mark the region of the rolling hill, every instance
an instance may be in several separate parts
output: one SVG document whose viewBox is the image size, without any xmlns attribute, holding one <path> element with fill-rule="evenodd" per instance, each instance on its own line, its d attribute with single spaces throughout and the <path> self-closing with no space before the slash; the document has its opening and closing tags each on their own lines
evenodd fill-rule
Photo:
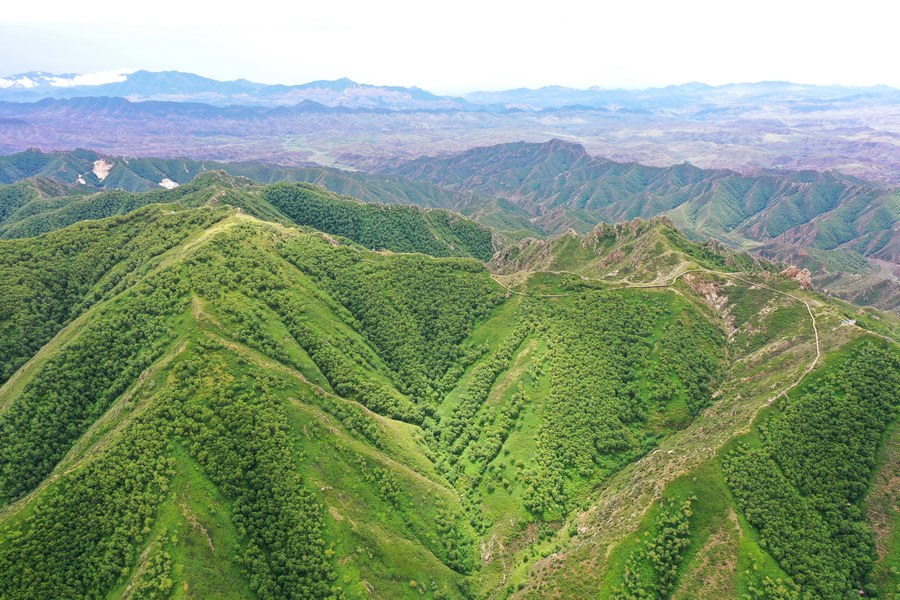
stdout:
<svg viewBox="0 0 900 600">
<path fill-rule="evenodd" d="M 716 239 L 738 248 L 754 250 L 771 259 L 796 261 L 809 268 L 819 280 L 840 271 L 867 276 L 868 300 L 888 309 L 896 308 L 890 288 L 897 286 L 900 234 L 900 190 L 832 172 L 761 172 L 749 175 L 726 170 L 706 170 L 687 164 L 663 168 L 611 161 L 591 156 L 581 145 L 554 140 L 542 144 L 516 143 L 477 148 L 458 154 L 413 160 L 393 170 L 401 176 L 458 192 L 503 198 L 531 215 L 531 222 L 551 235 L 571 229 L 585 233 L 597 224 L 665 215 L 681 230 L 695 239 Z M 882 287 L 889 291 L 880 299 Z"/>
<path fill-rule="evenodd" d="M 368 173 L 319 167 L 286 167 L 261 164 L 106 156 L 86 150 L 46 153 L 36 150 L 0 157 L 0 181 L 12 183 L 37 176 L 72 185 L 60 186 L 48 181 L 5 188 L 7 211 L 31 198 L 42 186 L 41 196 L 81 195 L 118 188 L 130 191 L 173 189 L 215 169 L 263 183 L 308 182 L 370 202 L 454 210 L 500 232 L 505 239 L 541 238 L 569 230 L 587 232 L 598 223 L 666 215 L 681 230 L 696 239 L 716 239 L 764 257 L 811 270 L 816 284 L 830 293 L 856 303 L 895 311 L 899 305 L 897 226 L 900 221 L 900 193 L 891 188 L 834 173 L 761 173 L 753 175 L 681 165 L 663 169 L 636 164 L 622 164 L 591 157 L 582 147 L 556 140 L 543 144 L 511 144 L 475 149 L 456 156 L 415 160 L 394 172 Z"/>
<path fill-rule="evenodd" d="M 602 597 L 839 598 L 890 593 L 897 585 L 895 453 L 900 359 L 897 316 L 853 307 L 804 289 L 744 254 L 687 240 L 665 219 L 601 226 L 589 235 L 530 241 L 485 256 L 491 232 L 448 212 L 362 204 L 301 183 L 262 186 L 214 172 L 170 191 L 73 195 L 29 221 L 42 235 L 0 240 L 0 329 L 3 333 L 0 397 L 0 598 L 493 598 Z M 10 213 L 47 201 L 41 180 L 26 183 L 36 196 Z"/>
<path fill-rule="evenodd" d="M 487 261 L 493 253 L 493 232 L 455 213 L 436 209 L 424 209 L 413 206 L 366 204 L 352 198 L 335 194 L 312 184 L 288 183 L 260 186 L 242 177 L 233 177 L 222 172 L 210 171 L 200 175 L 189 183 L 172 189 L 141 193 L 133 193 L 117 190 L 86 194 L 83 189 L 62 188 L 68 195 L 47 198 L 42 194 L 58 192 L 60 188 L 47 185 L 43 179 L 31 180 L 0 189 L 0 238 L 20 238 L 34 236 L 79 222 L 126 213 L 151 204 L 170 203 L 188 207 L 231 205 L 259 218 L 285 224 L 309 226 L 331 234 L 347 237 L 371 249 L 404 252 L 423 252 L 437 256 L 473 256 Z"/>
</svg>

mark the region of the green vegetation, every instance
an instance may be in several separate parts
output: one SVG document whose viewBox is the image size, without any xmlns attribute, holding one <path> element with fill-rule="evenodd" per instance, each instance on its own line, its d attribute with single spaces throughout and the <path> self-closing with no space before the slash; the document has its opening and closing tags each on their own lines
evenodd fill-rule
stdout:
<svg viewBox="0 0 900 600">
<path fill-rule="evenodd" d="M 671 502 L 661 507 L 655 523 L 655 534 L 646 540 L 633 552 L 626 564 L 622 589 L 616 591 L 612 597 L 618 600 L 633 600 L 669 597 L 677 580 L 678 571 L 685 549 L 690 545 L 690 519 L 692 515 L 691 505 L 696 498 L 685 500 L 680 506 Z"/>
<path fill-rule="evenodd" d="M 89 307 L 135 281 L 136 277 L 152 266 L 162 254 L 223 217 L 224 211 L 205 210 L 175 213 L 174 207 L 156 206 L 96 223 L 83 224 L 51 234 L 41 239 L 0 241 L 0 383 L 6 381 L 18 368 L 63 327 Z"/>
<path fill-rule="evenodd" d="M 448 256 L 469 255 L 484 260 L 489 260 L 493 251 L 490 231 L 474 222 L 443 211 L 425 210 L 407 206 L 367 205 L 353 199 L 324 194 L 322 189 L 310 184 L 275 184 L 266 189 L 265 196 L 267 200 L 298 224 L 351 239 L 365 247 L 375 250 L 389 249 L 398 252 L 420 252 L 434 256 Z"/>
<path fill-rule="evenodd" d="M 219 171 L 201 175 L 192 181 L 175 189 L 141 193 L 112 190 L 96 194 L 45 198 L 28 185 L 0 186 L 0 237 L 9 238 L 31 237 L 62 228 L 81 221 L 124 214 L 149 204 L 170 203 L 188 207 L 230 205 L 261 219 L 291 225 L 309 226 L 327 233 L 348 238 L 370 249 L 400 252 L 419 252 L 435 256 L 468 256 L 488 261 L 493 253 L 492 231 L 470 220 L 450 212 L 395 205 L 365 204 L 348 197 L 342 197 L 310 184 L 280 184 L 264 187 L 252 184 L 249 180 L 227 176 Z"/>
<path fill-rule="evenodd" d="M 858 588 L 872 566 L 874 546 L 871 533 L 863 518 L 861 501 L 866 493 L 884 433 L 898 408 L 896 391 L 900 385 L 900 363 L 897 356 L 880 345 L 867 342 L 854 348 L 838 367 L 802 386 L 760 429 L 760 444 L 740 446 L 724 462 L 725 475 L 740 507 L 750 523 L 760 531 L 763 546 L 805 590 L 824 598 L 841 598 Z"/>
<path fill-rule="evenodd" d="M 803 374 L 815 353 L 805 305 L 738 280 L 692 272 L 670 286 L 658 284 L 686 267 L 758 268 L 745 257 L 681 239 L 665 220 L 599 227 L 588 239 L 565 235 L 544 247 L 527 243 L 494 259 L 489 268 L 550 265 L 546 272 L 492 275 L 484 263 L 494 242 L 483 228 L 444 212 L 360 204 L 305 185 L 259 186 L 210 174 L 174 190 L 143 195 L 112 192 L 93 197 L 110 216 L 55 229 L 55 225 L 92 216 L 74 195 L 67 203 L 36 192 L 11 212 L 13 226 L 51 229 L 40 236 L 0 241 L 0 366 L 0 598 L 477 598 L 498 596 L 636 598 L 745 597 L 843 597 L 861 587 L 870 596 L 890 586 L 887 526 L 866 513 L 885 509 L 890 477 L 870 496 L 874 472 L 885 468 L 884 441 L 894 429 L 900 364 L 892 347 L 841 324 L 847 309 L 815 298 L 824 361 L 788 397 L 775 400 L 745 435 L 757 409 Z M 805 294 L 775 275 L 755 272 L 770 287 Z M 629 288 L 609 273 L 619 269 L 626 282 L 656 282 L 655 287 Z M 868 321 L 893 324 L 868 310 Z M 875 566 L 875 547 L 886 557 Z"/>
</svg>

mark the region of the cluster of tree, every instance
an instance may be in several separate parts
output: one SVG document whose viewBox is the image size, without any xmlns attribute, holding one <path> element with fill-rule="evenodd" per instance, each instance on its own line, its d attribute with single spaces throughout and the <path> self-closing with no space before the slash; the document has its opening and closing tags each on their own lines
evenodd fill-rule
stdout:
<svg viewBox="0 0 900 600">
<path fill-rule="evenodd" d="M 186 309 L 185 282 L 172 271 L 163 271 L 149 277 L 137 285 L 129 294 L 127 300 L 112 305 L 90 322 L 73 342 L 63 345 L 61 350 L 43 364 L 18 397 L 0 416 L 0 501 L 9 501 L 31 490 L 45 478 L 78 438 L 137 378 L 160 354 L 172 338 L 171 317 Z"/>
<path fill-rule="evenodd" d="M 866 342 L 853 348 L 848 356 L 787 399 L 760 430 L 762 444 L 738 448 L 724 460 L 724 473 L 739 505 L 750 523 L 759 531 L 762 545 L 807 593 L 823 598 L 843 598 L 861 586 L 873 562 L 874 542 L 860 505 L 869 483 L 884 432 L 893 419 L 900 403 L 900 357 L 881 343 Z"/>
<path fill-rule="evenodd" d="M 498 456 L 507 438 L 516 424 L 521 412 L 529 401 L 520 383 L 519 386 L 508 402 L 503 405 L 497 412 L 493 422 L 487 433 L 479 439 L 478 443 L 471 445 L 469 457 L 473 462 L 484 467 L 489 464 Z"/>
<path fill-rule="evenodd" d="M 484 318 L 500 299 L 498 289 L 481 264 L 466 260 L 434 260 L 423 256 L 405 255 L 386 258 L 359 252 L 349 247 L 334 247 L 316 236 L 298 236 L 285 243 L 280 250 L 283 256 L 326 288 L 353 316 L 355 326 L 392 370 L 400 391 L 412 396 L 417 404 L 430 411 L 453 383 L 445 377 L 450 372 L 459 373 L 458 367 L 475 356 L 461 345 L 478 320 Z"/>
<path fill-rule="evenodd" d="M 360 357 L 355 343 L 334 330 L 327 335 L 320 332 L 310 323 L 302 308 L 302 302 L 293 301 L 289 298 L 281 297 L 277 305 L 284 321 L 294 340 L 307 352 L 338 395 L 356 401 L 375 412 L 388 417 L 415 423 L 421 422 L 424 416 L 423 410 L 408 397 L 401 394 L 387 382 L 373 376 L 361 367 L 367 363 Z"/>
<path fill-rule="evenodd" d="M 396 252 L 419 252 L 437 257 L 458 256 L 469 256 L 488 261 L 494 252 L 491 231 L 473 221 L 441 210 L 429 210 L 411 206 L 397 205 L 364 204 L 355 199 L 337 196 L 313 185 L 302 183 L 285 183 L 268 186 L 265 191 L 266 200 L 298 224 L 311 227 L 330 234 L 346 237 L 371 250 L 390 250 Z"/>
<path fill-rule="evenodd" d="M 663 501 L 653 527 L 653 535 L 644 540 L 633 550 L 626 563 L 622 587 L 615 592 L 613 596 L 616 600 L 655 600 L 669 597 L 677 581 L 683 554 L 690 544 L 690 519 L 693 514 L 692 504 L 697 498 L 689 498 L 680 503 L 674 500 Z"/>
<path fill-rule="evenodd" d="M 234 337 L 246 344 L 294 367 L 281 346 L 266 330 L 264 322 L 268 316 L 281 321 L 294 340 L 310 357 L 338 395 L 358 402 L 379 414 L 411 422 L 420 422 L 423 416 L 422 409 L 392 387 L 385 379 L 371 376 L 373 358 L 333 322 L 319 323 L 307 310 L 310 292 L 302 286 L 292 286 L 291 282 L 302 276 L 276 255 L 259 251 L 255 247 L 267 234 L 265 229 L 248 224 L 219 235 L 186 262 L 193 286 L 199 295 L 225 307 L 223 311 L 238 333 Z M 233 308 L 221 298 L 227 293 L 238 293 L 248 300 Z M 335 318 L 353 319 L 348 312 Z M 263 302 L 263 306 L 253 305 L 257 301 Z M 323 247 L 322 256 L 328 252 Z"/>
<path fill-rule="evenodd" d="M 146 200 L 140 196 L 119 190 L 115 190 L 96 195 L 89 198 L 79 197 L 64 197 L 32 201 L 22 206 L 9 215 L 0 228 L 0 236 L 7 239 L 32 237 L 67 227 L 80 221 L 101 219 L 116 215 L 123 215 L 147 205 Z"/>
<path fill-rule="evenodd" d="M 163 548 L 169 540 L 168 532 L 163 532 L 157 536 L 148 549 L 149 553 L 144 560 L 139 560 L 137 577 L 126 588 L 122 595 L 123 600 L 134 598 L 156 600 L 160 600 L 171 597 L 174 585 L 173 577 L 173 567 L 170 553 Z M 141 561 L 146 565 L 142 570 Z"/>
<path fill-rule="evenodd" d="M 681 393 L 691 414 L 696 417 L 709 403 L 722 369 L 722 352 L 725 342 L 723 332 L 704 317 L 692 311 L 681 311 L 665 328 L 660 342 L 659 365 L 649 376 L 651 402 L 663 405 Z M 679 386 L 673 382 L 673 376 L 678 378 Z"/>
<path fill-rule="evenodd" d="M 800 590 L 790 580 L 779 577 L 774 578 L 761 572 L 761 568 L 758 562 L 754 559 L 749 568 L 744 571 L 747 581 L 747 597 L 751 600 L 800 600 Z"/>
<path fill-rule="evenodd" d="M 175 437 L 203 467 L 207 475 L 234 504 L 233 520 L 239 532 L 245 539 L 242 562 L 248 572 L 251 588 L 261 598 L 331 598 L 340 596 L 323 536 L 324 509 L 314 493 L 306 487 L 298 472 L 289 436 L 283 400 L 275 393 L 280 383 L 270 375 L 257 374 L 238 357 L 228 361 L 214 342 L 200 339 L 196 355 L 180 363 L 174 370 L 176 375 L 171 400 L 165 404 L 165 419 Z"/>
<path fill-rule="evenodd" d="M 358 404 L 335 397 L 329 394 L 316 391 L 315 396 L 320 406 L 327 412 L 338 419 L 341 424 L 347 431 L 361 439 L 368 441 L 378 448 L 385 448 L 384 436 L 372 418 Z"/>
<path fill-rule="evenodd" d="M 13 520 L 3 532 L 3 541 L 0 545 L 0 598 L 105 598 L 111 587 L 128 573 L 141 552 L 158 507 L 167 495 L 175 461 L 168 457 L 164 422 L 155 411 L 137 419 L 123 434 L 117 443 L 94 459 L 87 461 L 74 472 L 63 475 L 40 495 L 26 518 Z"/>
<path fill-rule="evenodd" d="M 193 211 L 174 214 L 160 207 L 154 207 L 124 216 L 76 226 L 35 239 L 0 241 L 0 383 L 4 382 L 30 357 L 68 323 L 93 304 L 127 285 L 152 264 L 152 259 L 183 241 L 188 235 L 220 219 L 224 213 L 220 211 Z"/>
<path fill-rule="evenodd" d="M 389 470 L 380 465 L 375 461 L 366 458 L 345 443 L 339 441 L 334 445 L 346 463 L 354 465 L 365 481 L 373 485 L 379 497 L 386 502 L 396 507 L 400 505 L 403 498 L 402 490 L 399 482 L 395 475 Z"/>
<path fill-rule="evenodd" d="M 575 476 L 588 477 L 600 468 L 609 473 L 633 458 L 642 448 L 628 425 L 640 423 L 646 416 L 646 400 L 641 396 L 639 377 L 652 349 L 651 337 L 663 306 L 660 299 L 652 295 L 600 292 L 590 292 L 576 297 L 574 302 L 551 305 L 540 320 L 547 325 L 551 347 L 550 364 L 551 389 L 547 402 L 533 467 L 526 474 L 525 506 L 537 514 L 566 507 L 565 481 Z"/>
<path fill-rule="evenodd" d="M 473 555 L 474 540 L 461 525 L 464 516 L 444 505 L 437 510 L 435 523 L 438 534 L 446 550 L 448 566 L 460 573 L 471 573 L 475 566 Z"/>
<path fill-rule="evenodd" d="M 460 394 L 452 411 L 434 427 L 439 448 L 444 453 L 449 465 L 453 465 L 473 441 L 479 440 L 484 431 L 477 419 L 479 414 L 487 418 L 483 411 L 485 404 L 498 376 L 508 369 L 513 356 L 531 331 L 530 323 L 526 321 L 519 324 L 516 328 L 490 356 L 475 367 L 467 382 L 466 387 Z M 486 466 L 486 461 L 480 464 L 482 471 Z M 451 470 L 450 474 L 453 481 L 455 472 Z"/>
</svg>

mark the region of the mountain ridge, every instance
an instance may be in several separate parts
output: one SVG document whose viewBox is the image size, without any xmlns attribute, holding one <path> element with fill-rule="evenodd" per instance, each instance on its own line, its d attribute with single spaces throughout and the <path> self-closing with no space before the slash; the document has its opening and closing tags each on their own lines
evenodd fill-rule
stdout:
<svg viewBox="0 0 900 600">
<path fill-rule="evenodd" d="M 835 172 L 782 172 L 762 171 L 745 175 L 734 171 L 702 169 L 686 163 L 669 167 L 650 167 L 634 163 L 622 163 L 590 156 L 583 146 L 558 140 L 542 143 L 519 142 L 476 148 L 459 153 L 415 159 L 388 171 L 454 191 L 504 198 L 531 214 L 533 222 L 551 235 L 572 228 L 585 233 L 601 221 L 612 222 L 665 215 L 693 238 L 710 237 L 747 250 L 760 249 L 767 257 L 778 259 L 793 255 L 792 247 L 803 246 L 821 252 L 847 255 L 848 267 L 856 256 L 865 260 L 897 263 L 900 215 L 900 190 Z M 806 266 L 820 278 L 835 270 L 835 262 L 808 256 Z M 863 273 L 881 272 L 874 262 Z M 897 272 L 888 276 L 897 281 Z"/>
<path fill-rule="evenodd" d="M 302 181 L 321 185 L 339 194 L 353 196 L 368 202 L 415 205 L 459 212 L 497 230 L 510 240 L 559 234 L 573 227 L 585 234 L 600 223 L 667 215 L 679 228 L 695 239 L 713 238 L 773 260 L 795 264 L 812 272 L 816 282 L 844 298 L 896 310 L 897 278 L 900 236 L 900 193 L 895 188 L 834 172 L 756 170 L 752 173 L 703 169 L 686 163 L 660 168 L 593 157 L 584 146 L 557 139 L 542 143 L 514 143 L 475 148 L 462 153 L 422 158 L 376 173 L 355 172 L 321 167 L 277 167 L 258 162 L 230 163 L 184 159 L 149 159 L 116 157 L 84 150 L 46 154 L 36 150 L 0 158 L 0 183 L 42 174 L 76 186 L 71 193 L 116 187 L 139 191 L 186 184 L 199 174 L 217 169 L 260 182 Z M 102 181 L 94 172 L 96 164 L 103 164 Z"/>
</svg>

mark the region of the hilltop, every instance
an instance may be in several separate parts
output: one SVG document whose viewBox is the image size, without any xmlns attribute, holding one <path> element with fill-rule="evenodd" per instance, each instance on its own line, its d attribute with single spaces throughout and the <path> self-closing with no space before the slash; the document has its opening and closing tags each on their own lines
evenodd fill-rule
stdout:
<svg viewBox="0 0 900 600">
<path fill-rule="evenodd" d="M 80 188 L 50 188 L 50 193 L 62 191 L 70 194 L 57 197 L 46 197 L 48 187 L 43 179 L 29 180 L 0 189 L 0 238 L 31 237 L 79 222 L 128 213 L 143 206 L 166 203 L 186 207 L 230 205 L 256 217 L 283 224 L 308 226 L 334 235 L 347 237 L 370 249 L 428 253 L 435 256 L 470 256 L 488 260 L 493 253 L 493 232 L 458 214 L 442 210 L 395 205 L 367 204 L 353 198 L 339 195 L 312 184 L 300 183 L 285 183 L 262 186 L 241 177 L 236 177 L 212 170 L 202 174 L 185 185 L 154 192 L 134 193 L 117 190 L 89 193 Z"/>
<path fill-rule="evenodd" d="M 663 168 L 631 163 L 621 163 L 592 156 L 581 145 L 555 140 L 544 143 L 513 143 L 477 148 L 456 154 L 416 159 L 391 170 L 401 176 L 456 192 L 503 198 L 530 215 L 530 222 L 550 235 L 572 229 L 585 233 L 601 222 L 613 222 L 664 215 L 680 229 L 695 239 L 716 239 L 738 249 L 751 250 L 771 259 L 786 261 L 811 269 L 818 282 L 842 272 L 860 276 L 852 297 L 893 309 L 896 296 L 900 213 L 900 190 L 834 172 L 763 172 L 743 174 L 728 170 L 709 170 L 686 164 Z M 832 289 L 840 294 L 840 286 L 832 277 Z"/>
</svg>

